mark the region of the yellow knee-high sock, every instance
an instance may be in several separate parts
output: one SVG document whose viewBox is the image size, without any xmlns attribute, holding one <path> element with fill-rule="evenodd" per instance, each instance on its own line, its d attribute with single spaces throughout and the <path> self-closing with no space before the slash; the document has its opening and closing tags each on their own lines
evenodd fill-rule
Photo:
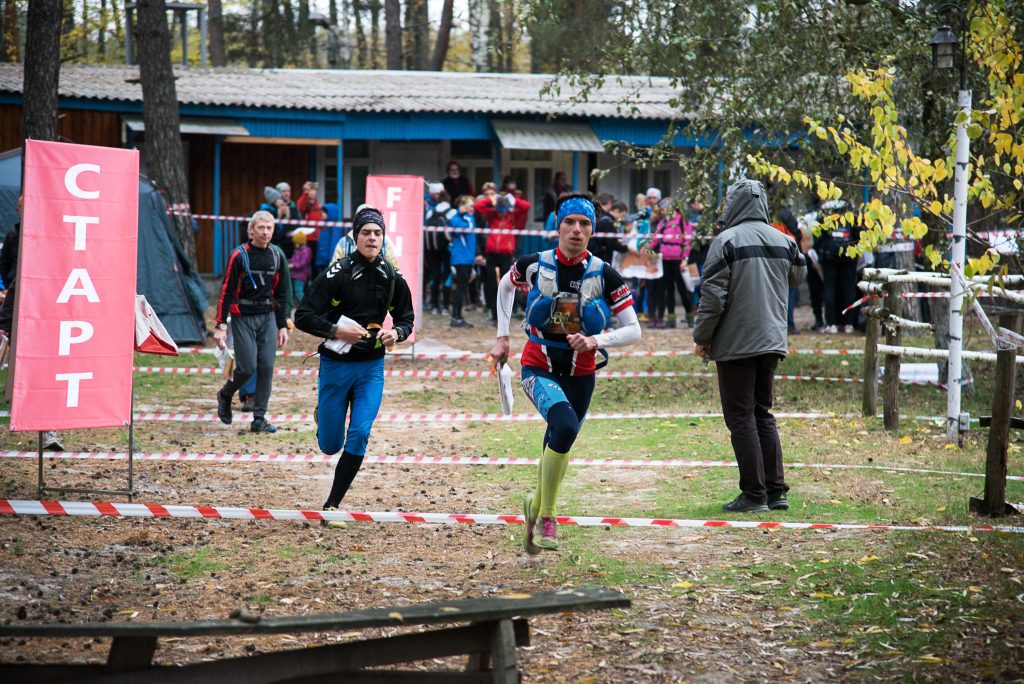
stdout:
<svg viewBox="0 0 1024 684">
<path fill-rule="evenodd" d="M 546 446 L 541 461 L 541 479 L 539 516 L 555 516 L 555 504 L 560 486 L 567 469 L 568 454 L 559 453 Z"/>
<path fill-rule="evenodd" d="M 535 491 L 531 503 L 531 516 L 535 519 L 539 517 L 542 495 L 544 487 L 543 468 L 544 458 L 543 453 L 538 463 L 537 470 L 537 481 Z"/>
</svg>

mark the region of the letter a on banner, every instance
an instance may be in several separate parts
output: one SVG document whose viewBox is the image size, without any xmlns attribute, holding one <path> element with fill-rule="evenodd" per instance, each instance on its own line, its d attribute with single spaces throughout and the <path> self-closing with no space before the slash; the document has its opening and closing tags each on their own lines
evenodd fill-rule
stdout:
<svg viewBox="0 0 1024 684">
<path fill-rule="evenodd" d="M 415 314 L 415 329 L 419 330 L 422 317 L 422 277 L 424 205 L 423 201 L 425 185 L 423 177 L 406 175 L 382 176 L 367 176 L 366 196 L 368 204 L 380 210 L 385 219 L 387 240 L 390 245 L 399 269 L 410 288 Z"/>
<path fill-rule="evenodd" d="M 24 213 L 22 221 L 14 344 L 11 431 L 112 427 L 127 425 L 131 420 L 138 226 L 139 157 L 138 151 L 30 140 L 25 144 Z"/>
</svg>

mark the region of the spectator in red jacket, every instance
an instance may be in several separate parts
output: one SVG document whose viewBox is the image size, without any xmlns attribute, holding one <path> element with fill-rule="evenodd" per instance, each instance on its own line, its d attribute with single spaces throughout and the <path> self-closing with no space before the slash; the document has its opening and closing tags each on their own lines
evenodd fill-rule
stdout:
<svg viewBox="0 0 1024 684">
<path fill-rule="evenodd" d="M 496 320 L 496 300 L 498 283 L 502 276 L 509 271 L 514 261 L 515 247 L 516 242 L 513 234 L 488 233 L 484 249 L 485 263 L 484 279 L 486 306 L 488 307 L 488 317 L 494 324 Z M 510 193 L 505 193 L 479 199 L 474 205 L 475 212 L 486 221 L 490 230 L 513 230 L 521 225 L 525 225 L 531 206 L 529 202 Z"/>
</svg>

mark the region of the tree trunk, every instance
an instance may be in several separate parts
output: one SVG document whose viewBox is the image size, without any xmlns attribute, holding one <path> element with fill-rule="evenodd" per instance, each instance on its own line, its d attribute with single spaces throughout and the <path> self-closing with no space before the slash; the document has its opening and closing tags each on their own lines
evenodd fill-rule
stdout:
<svg viewBox="0 0 1024 684">
<path fill-rule="evenodd" d="M 143 155 L 146 167 L 151 178 L 163 192 L 167 203 L 188 205 L 188 191 L 183 151 L 181 143 L 178 102 L 170 54 L 170 37 L 167 26 L 165 0 L 138 0 L 136 38 L 138 45 L 145 45 L 147 49 L 139 51 L 139 64 L 143 97 L 145 136 Z M 189 216 L 172 216 L 192 268 L 196 269 L 195 240 Z"/>
<path fill-rule="evenodd" d="M 449 45 L 449 41 L 453 15 L 453 8 L 454 0 L 445 0 L 442 10 L 441 18 L 435 48 L 430 66 L 431 71 L 442 71 L 446 58 Z"/>
<path fill-rule="evenodd" d="M 79 55 L 82 60 L 87 62 L 89 57 L 89 49 L 90 45 L 89 36 L 89 27 L 90 19 L 88 2 L 83 2 L 81 10 L 81 34 L 79 40 Z"/>
<path fill-rule="evenodd" d="M 3 29 L 0 35 L 0 62 L 15 62 L 19 61 L 20 38 L 18 28 L 18 11 L 17 0 L 5 0 L 2 25 Z"/>
<path fill-rule="evenodd" d="M 315 68 L 319 67 L 318 56 L 315 37 L 315 28 L 309 20 L 310 13 L 309 0 L 299 0 L 298 11 L 298 25 L 297 27 L 301 45 L 304 53 L 308 52 L 308 56 L 303 54 L 304 65 Z"/>
<path fill-rule="evenodd" d="M 119 46 L 124 46 L 123 19 L 118 4 L 117 0 L 110 0 L 111 4 L 111 17 L 113 18 L 114 28 L 113 41 L 115 46 Z M 116 47 L 113 50 L 115 57 L 117 53 Z M 121 55 L 121 61 L 123 61 L 123 52 Z"/>
<path fill-rule="evenodd" d="M 356 60 L 359 68 L 364 69 L 368 68 L 368 61 L 367 40 L 364 26 L 363 3 L 359 0 L 353 0 L 352 5 L 356 43 Z"/>
<path fill-rule="evenodd" d="M 208 0 L 209 13 L 208 26 L 208 46 L 210 62 L 213 67 L 222 67 L 226 65 L 222 4 L 220 0 Z"/>
<path fill-rule="evenodd" d="M 487 62 L 487 71 L 496 72 L 501 72 L 503 63 L 501 56 L 503 42 L 502 25 L 502 17 L 500 4 L 495 3 L 489 12 L 488 23 L 489 23 L 487 37 L 488 41 L 486 54 Z"/>
<path fill-rule="evenodd" d="M 329 5 L 329 20 L 332 25 L 337 25 L 338 17 L 337 0 L 330 0 Z"/>
<path fill-rule="evenodd" d="M 252 0 L 249 16 L 247 41 L 247 56 L 248 66 L 252 68 L 256 67 L 260 49 L 260 21 L 262 0 Z"/>
<path fill-rule="evenodd" d="M 109 14 L 107 8 L 107 0 L 100 0 L 99 21 L 97 39 L 97 51 L 100 62 L 106 62 L 106 33 Z"/>
<path fill-rule="evenodd" d="M 429 62 L 428 52 L 429 48 L 429 14 L 426 0 L 406 0 L 406 21 L 405 26 L 407 45 L 406 53 L 407 61 L 406 68 L 412 70 L 425 70 Z"/>
<path fill-rule="evenodd" d="M 401 9 L 399 0 L 385 0 L 385 38 L 387 57 L 387 70 L 402 70 L 402 40 Z"/>
<path fill-rule="evenodd" d="M 63 8 L 61 0 L 33 0 L 28 7 L 26 31 L 26 44 L 32 46 L 32 50 L 26 50 L 24 72 L 22 118 L 22 131 L 25 139 L 55 141 L 59 139 L 58 120 L 58 88 L 60 61 L 60 45 Z"/>
<path fill-rule="evenodd" d="M 509 73 L 513 71 L 514 61 L 514 40 L 513 36 L 514 26 L 514 15 L 515 9 L 513 4 L 510 0 L 506 0 L 499 5 L 502 9 L 503 30 L 502 33 L 502 51 L 504 71 Z"/>
<path fill-rule="evenodd" d="M 471 39 L 472 64 L 475 72 L 484 72 L 488 70 L 488 35 L 490 23 L 490 4 L 488 0 L 468 0 L 468 8 Z"/>
<path fill-rule="evenodd" d="M 380 16 L 381 4 L 380 0 L 370 0 L 371 24 L 371 38 L 370 49 L 371 69 L 378 69 L 380 66 Z"/>
</svg>

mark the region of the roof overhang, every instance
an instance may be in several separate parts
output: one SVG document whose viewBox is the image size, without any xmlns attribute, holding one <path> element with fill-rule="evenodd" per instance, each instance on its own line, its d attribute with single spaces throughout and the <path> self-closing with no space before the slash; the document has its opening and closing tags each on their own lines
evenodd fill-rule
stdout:
<svg viewBox="0 0 1024 684">
<path fill-rule="evenodd" d="M 492 119 L 491 123 L 503 147 L 509 149 L 544 150 L 582 152 L 604 152 L 604 147 L 588 123 L 550 122 L 524 121 L 504 119 Z"/>
<path fill-rule="evenodd" d="M 237 121 L 229 119 L 182 117 L 180 121 L 179 130 L 181 134 L 217 135 L 230 136 L 249 136 L 249 131 Z M 143 132 L 145 128 L 143 116 L 123 116 L 122 119 L 130 131 L 137 132 Z"/>
</svg>

